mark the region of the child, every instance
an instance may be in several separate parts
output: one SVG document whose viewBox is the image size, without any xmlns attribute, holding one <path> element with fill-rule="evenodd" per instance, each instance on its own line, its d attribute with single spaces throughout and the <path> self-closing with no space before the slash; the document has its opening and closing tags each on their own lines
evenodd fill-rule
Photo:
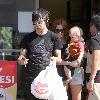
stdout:
<svg viewBox="0 0 100 100">
<path fill-rule="evenodd" d="M 76 27 L 72 27 L 69 32 L 69 35 L 71 39 L 70 43 L 68 47 L 68 51 L 67 49 L 69 55 L 66 60 L 71 62 L 76 60 L 78 63 L 81 63 L 82 57 L 83 59 L 84 49 L 84 41 L 82 37 L 83 33 L 82 29 L 80 27 L 74 26 Z M 68 81 L 69 83 L 72 79 L 72 77 L 74 73 L 75 67 L 74 67 L 67 65 L 68 66 L 64 66 L 64 70 L 66 75 L 68 77 Z"/>
</svg>

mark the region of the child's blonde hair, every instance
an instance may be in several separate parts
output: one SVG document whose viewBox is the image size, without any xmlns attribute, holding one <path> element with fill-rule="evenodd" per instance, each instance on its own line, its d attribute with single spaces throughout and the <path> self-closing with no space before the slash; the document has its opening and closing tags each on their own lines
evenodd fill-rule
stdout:
<svg viewBox="0 0 100 100">
<path fill-rule="evenodd" d="M 78 27 L 79 26 L 76 26 L 72 27 L 69 31 L 69 35 L 70 37 L 72 33 L 70 32 L 73 31 L 75 32 L 77 36 L 82 37 L 83 33 L 83 32 L 82 28 Z"/>
</svg>

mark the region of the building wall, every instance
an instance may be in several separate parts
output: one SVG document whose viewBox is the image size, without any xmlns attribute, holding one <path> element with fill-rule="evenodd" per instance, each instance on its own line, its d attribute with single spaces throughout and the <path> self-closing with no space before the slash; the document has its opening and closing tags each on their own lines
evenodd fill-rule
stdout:
<svg viewBox="0 0 100 100">
<path fill-rule="evenodd" d="M 18 27 L 18 11 L 31 11 L 35 10 L 38 6 L 39 8 L 39 0 L 0 0 L 0 26 L 11 26 L 15 28 L 16 31 Z"/>
<path fill-rule="evenodd" d="M 17 18 L 16 6 L 16 2 L 13 0 L 0 0 L 0 26 L 15 26 L 16 28 Z"/>
<path fill-rule="evenodd" d="M 62 18 L 66 19 L 67 11 L 67 6 L 66 2 L 67 4 L 66 0 L 52 0 L 54 1 L 50 0 L 40 0 L 40 7 L 43 8 L 48 9 L 46 10 L 50 11 L 51 14 L 50 19 L 51 22 L 58 18 Z"/>
</svg>

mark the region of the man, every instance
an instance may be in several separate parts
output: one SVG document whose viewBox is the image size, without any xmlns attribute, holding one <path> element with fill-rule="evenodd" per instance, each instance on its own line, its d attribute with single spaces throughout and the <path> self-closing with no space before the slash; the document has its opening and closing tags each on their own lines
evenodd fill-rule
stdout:
<svg viewBox="0 0 100 100">
<path fill-rule="evenodd" d="M 23 39 L 21 43 L 21 51 L 20 55 L 18 59 L 18 63 L 21 65 L 26 65 L 26 88 L 25 86 L 26 92 L 26 100 L 40 100 L 36 98 L 31 94 L 31 84 L 32 82 L 40 72 L 44 69 L 49 65 L 52 54 L 52 53 L 56 55 L 53 55 L 56 56 L 55 58 L 60 58 L 61 60 L 61 51 L 62 45 L 57 36 L 57 35 L 50 31 L 49 31 L 47 27 L 49 19 L 49 12 L 44 9 L 40 8 L 33 12 L 32 16 L 32 20 L 35 31 L 31 33 L 26 35 Z M 53 56 L 53 60 L 54 60 L 54 58 Z"/>
<path fill-rule="evenodd" d="M 88 83 L 87 84 L 87 88 L 89 91 L 89 95 L 88 100 L 100 100 L 100 13 L 95 15 L 94 15 L 91 20 L 90 26 L 90 30 L 92 37 L 91 36 L 91 41 L 92 55 L 93 57 L 91 69 L 90 79 Z"/>
</svg>

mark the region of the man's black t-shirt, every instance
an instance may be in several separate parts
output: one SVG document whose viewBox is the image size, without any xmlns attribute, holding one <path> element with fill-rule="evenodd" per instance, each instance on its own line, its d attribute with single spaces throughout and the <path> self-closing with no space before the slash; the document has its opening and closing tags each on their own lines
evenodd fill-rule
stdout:
<svg viewBox="0 0 100 100">
<path fill-rule="evenodd" d="M 100 33 L 97 33 L 95 36 L 91 37 L 91 51 L 96 50 L 100 50 Z M 95 82 L 100 82 L 100 80 L 98 80 L 100 77 L 100 69 L 99 72 L 98 70 L 95 78 Z M 99 66 L 98 65 L 98 67 L 99 67 Z"/>
<path fill-rule="evenodd" d="M 33 79 L 38 75 L 40 71 L 46 68 L 46 66 L 48 66 L 50 62 L 50 56 L 52 56 L 52 51 L 54 51 L 56 49 L 61 49 L 62 47 L 62 45 L 59 39 L 56 34 L 52 33 L 54 32 L 49 31 L 44 35 L 41 36 L 39 35 L 34 31 L 35 32 L 30 33 L 25 36 L 21 42 L 20 48 L 24 48 L 28 51 L 27 52 L 26 58 L 29 59 L 26 69 L 26 76 Z"/>
</svg>

